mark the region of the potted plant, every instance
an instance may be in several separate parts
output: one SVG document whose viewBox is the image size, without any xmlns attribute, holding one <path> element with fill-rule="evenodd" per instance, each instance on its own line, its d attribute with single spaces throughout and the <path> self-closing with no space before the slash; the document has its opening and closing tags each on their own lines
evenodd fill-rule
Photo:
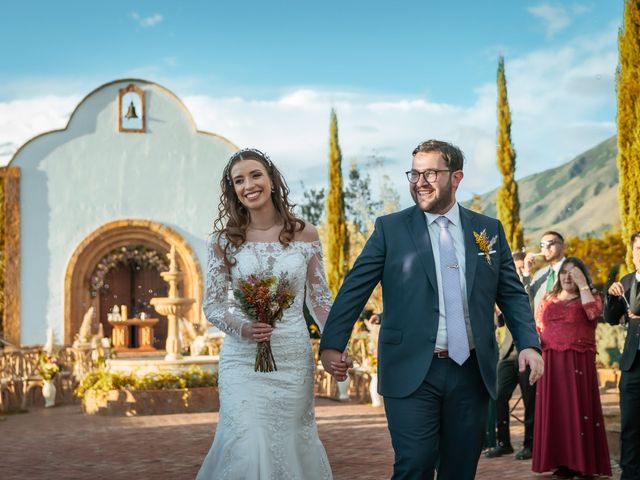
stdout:
<svg viewBox="0 0 640 480">
<path fill-rule="evenodd" d="M 62 366 L 57 357 L 53 354 L 45 351 L 39 357 L 37 368 L 38 375 L 43 379 L 42 393 L 45 400 L 45 408 L 55 406 L 56 388 L 54 384 L 54 380 L 56 376 L 61 370 Z"/>
</svg>

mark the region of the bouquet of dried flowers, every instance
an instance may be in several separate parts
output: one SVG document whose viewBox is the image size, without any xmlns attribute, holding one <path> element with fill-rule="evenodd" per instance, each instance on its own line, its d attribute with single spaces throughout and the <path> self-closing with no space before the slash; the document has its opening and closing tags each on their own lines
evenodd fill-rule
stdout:
<svg viewBox="0 0 640 480">
<path fill-rule="evenodd" d="M 243 311 L 254 321 L 268 324 L 274 328 L 277 321 L 281 319 L 284 311 L 292 305 L 295 296 L 292 292 L 291 285 L 286 272 L 282 272 L 278 278 L 272 274 L 253 274 L 239 281 L 234 290 L 234 295 Z M 258 342 L 254 371 L 259 372 L 271 372 L 278 369 L 272 351 L 270 341 Z"/>
<path fill-rule="evenodd" d="M 62 366 L 58 359 L 55 355 L 43 352 L 39 358 L 37 369 L 38 373 L 42 378 L 43 380 L 48 381 L 53 380 L 58 372 L 61 370 Z"/>
</svg>

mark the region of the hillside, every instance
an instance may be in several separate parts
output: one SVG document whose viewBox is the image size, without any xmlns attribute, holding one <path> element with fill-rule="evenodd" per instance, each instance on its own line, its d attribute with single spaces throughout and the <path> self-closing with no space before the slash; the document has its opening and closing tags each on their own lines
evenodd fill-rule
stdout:
<svg viewBox="0 0 640 480">
<path fill-rule="evenodd" d="M 615 136 L 608 139 L 565 164 L 518 180 L 522 222 L 526 238 L 537 238 L 544 230 L 555 229 L 567 236 L 574 235 L 583 236 L 600 234 L 604 231 L 619 228 L 620 223 L 617 204 L 618 173 L 616 163 L 617 146 Z M 481 196 L 482 213 L 496 217 L 496 189 Z"/>
</svg>

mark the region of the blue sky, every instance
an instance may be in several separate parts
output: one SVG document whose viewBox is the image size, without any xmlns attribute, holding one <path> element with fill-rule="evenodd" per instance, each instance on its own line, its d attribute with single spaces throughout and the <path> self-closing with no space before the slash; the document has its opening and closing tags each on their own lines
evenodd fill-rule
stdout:
<svg viewBox="0 0 640 480">
<path fill-rule="evenodd" d="M 286 167 L 294 192 L 300 180 L 319 187 L 326 176 L 328 118 L 331 107 L 337 110 L 345 162 L 362 162 L 374 155 L 386 159 L 385 169 L 397 184 L 406 205 L 409 201 L 402 173 L 406 169 L 409 151 L 421 140 L 434 137 L 457 142 L 467 154 L 466 177 L 460 192 L 461 199 L 491 189 L 499 183 L 495 160 L 495 79 L 498 55 L 504 55 L 513 121 L 513 137 L 518 156 L 518 177 L 563 163 L 615 133 L 615 68 L 617 64 L 617 33 L 622 17 L 623 0 L 533 1 L 517 0 L 479 1 L 326 1 L 320 2 L 254 1 L 226 2 L 182 1 L 37 2 L 27 1 L 1 3 L 0 134 L 0 163 L 5 163 L 22 143 L 40 132 L 64 126 L 77 101 L 97 86 L 117 78 L 134 77 L 155 81 L 175 92 L 190 109 L 199 128 L 221 134 L 241 146 L 251 145 L 267 150 L 276 162 Z"/>
</svg>

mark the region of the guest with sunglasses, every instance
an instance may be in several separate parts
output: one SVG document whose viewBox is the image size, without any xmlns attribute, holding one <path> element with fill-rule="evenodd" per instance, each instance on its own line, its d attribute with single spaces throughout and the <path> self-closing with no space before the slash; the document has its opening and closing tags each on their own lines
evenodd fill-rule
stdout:
<svg viewBox="0 0 640 480">
<path fill-rule="evenodd" d="M 525 281 L 526 286 L 528 282 L 528 291 L 532 308 L 534 313 L 545 294 L 550 292 L 558 281 L 558 274 L 565 259 L 564 253 L 565 249 L 564 237 L 560 233 L 550 230 L 544 233 L 541 238 L 540 245 L 541 253 L 548 264 L 547 266 L 536 271 L 530 282 Z M 525 257 L 523 275 L 525 278 L 530 277 L 530 272 L 533 266 L 536 256 L 541 255 L 529 252 Z"/>
</svg>

